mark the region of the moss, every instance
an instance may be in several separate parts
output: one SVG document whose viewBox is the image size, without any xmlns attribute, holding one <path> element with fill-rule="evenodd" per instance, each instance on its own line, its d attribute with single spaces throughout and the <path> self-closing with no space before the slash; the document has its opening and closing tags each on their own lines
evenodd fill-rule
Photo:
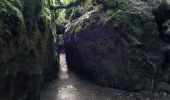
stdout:
<svg viewBox="0 0 170 100">
<path fill-rule="evenodd" d="M 60 0 L 60 2 L 64 5 L 69 5 L 71 2 L 71 0 Z"/>
<path fill-rule="evenodd" d="M 80 9 L 80 7 L 77 7 L 70 10 L 67 10 L 67 16 L 69 16 L 65 19 L 73 20 L 81 16 Z"/>
<path fill-rule="evenodd" d="M 57 16 L 56 17 L 57 21 L 62 22 L 64 22 L 66 19 L 66 9 L 60 9 L 56 11 Z M 64 5 L 64 6 L 68 5 L 72 2 L 74 1 L 68 0 L 60 0 L 62 1 L 58 1 L 57 4 L 60 5 Z"/>
<path fill-rule="evenodd" d="M 7 94 L 13 94 L 16 96 L 11 95 L 8 97 L 16 100 L 26 98 L 30 100 L 34 100 L 38 98 L 41 85 L 42 85 L 43 80 L 53 77 L 54 79 L 54 74 L 57 75 L 57 67 L 53 65 L 57 62 L 55 58 L 54 45 L 54 40 L 56 36 L 56 28 L 54 22 L 52 21 L 55 14 L 48 9 L 49 4 L 48 0 L 1 0 L 0 3 L 0 60 L 0 86 L 0 97 Z M 22 82 L 24 89 L 20 88 L 18 89 L 14 89 Z M 3 87 L 9 87 L 5 92 Z M 25 75 L 30 78 L 25 78 L 21 77 Z M 4 80 L 9 80 L 9 84 Z M 24 75 L 20 75 L 19 73 L 23 73 Z M 44 24 L 44 27 L 40 27 Z M 27 83 L 30 83 L 28 87 Z M 32 85 L 33 82 L 36 85 Z M 11 85 L 14 86 L 15 87 L 11 87 Z M 8 96 L 4 97 L 7 98 Z M 7 99 L 2 99 L 5 100 Z"/>
<path fill-rule="evenodd" d="M 86 0 L 84 3 L 85 6 L 90 5 L 94 4 L 93 3 L 93 0 Z"/>
<path fill-rule="evenodd" d="M 101 0 L 102 5 L 103 3 L 104 9 L 122 9 L 127 6 L 128 2 L 128 0 Z"/>
<path fill-rule="evenodd" d="M 22 44 L 24 40 L 25 30 L 25 26 L 23 17 L 21 12 L 14 6 L 9 2 L 5 0 L 2 0 L 0 4 L 0 16 L 1 20 L 0 20 L 1 22 L 0 27 L 1 25 L 0 29 L 1 39 L 1 44 L 0 42 L 1 46 L 5 45 L 3 46 L 5 46 L 10 43 L 8 42 L 10 41 L 4 41 L 4 39 L 10 39 L 12 36 L 17 37 L 23 37 L 19 40 L 20 42 L 18 43 Z M 8 58 L 9 56 L 10 58 L 10 53 L 8 51 L 6 47 L 2 47 L 0 49 L 1 49 L 0 51 L 2 55 L 0 55 L 0 63 L 2 62 L 6 62 Z M 22 35 L 19 35 L 20 34 Z"/>
<path fill-rule="evenodd" d="M 60 22 L 64 22 L 66 19 L 66 9 L 63 9 L 59 10 L 57 14 L 58 16 L 57 15 L 57 20 Z"/>
<path fill-rule="evenodd" d="M 23 9 L 23 4 L 21 0 L 7 0 L 9 1 L 16 7 L 21 10 Z"/>
<path fill-rule="evenodd" d="M 20 22 L 22 27 L 24 25 L 24 21 L 23 16 L 21 12 L 22 11 L 20 11 L 14 6 L 9 2 L 5 0 L 2 0 L 0 6 L 1 10 L 0 8 L 0 15 L 3 16 L 3 15 L 9 13 L 7 14 L 12 14 L 12 15 L 17 17 L 17 19 L 19 22 L 19 24 Z"/>
<path fill-rule="evenodd" d="M 22 10 L 25 21 L 26 28 L 27 34 L 27 36 L 31 37 L 33 35 L 31 33 L 33 32 L 30 30 L 34 30 L 32 29 L 34 26 L 33 20 L 34 22 L 37 18 L 38 20 L 38 17 L 42 8 L 41 3 L 40 5 L 40 0 L 28 0 L 30 1 L 26 0 L 22 0 L 23 8 Z"/>
<path fill-rule="evenodd" d="M 129 24 L 130 22 L 130 18 L 123 12 L 125 11 L 118 9 L 120 10 L 116 10 L 108 9 L 109 10 L 105 10 L 107 11 L 105 12 L 103 17 L 102 18 L 102 22 L 103 24 L 107 23 L 111 21 L 119 21 L 120 23 Z"/>
</svg>

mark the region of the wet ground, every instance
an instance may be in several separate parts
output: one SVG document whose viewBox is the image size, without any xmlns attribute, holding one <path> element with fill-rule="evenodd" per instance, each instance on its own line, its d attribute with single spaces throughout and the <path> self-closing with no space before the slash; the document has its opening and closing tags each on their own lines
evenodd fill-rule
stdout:
<svg viewBox="0 0 170 100">
<path fill-rule="evenodd" d="M 64 53 L 63 53 L 61 54 L 60 55 L 60 64 L 59 79 L 57 79 L 49 83 L 46 83 L 42 90 L 41 95 L 41 100 L 170 100 L 170 96 L 165 93 L 143 93 L 133 93 L 125 92 L 123 91 L 110 88 L 104 87 L 99 86 L 81 77 L 78 77 L 78 75 L 68 70 Z"/>
</svg>

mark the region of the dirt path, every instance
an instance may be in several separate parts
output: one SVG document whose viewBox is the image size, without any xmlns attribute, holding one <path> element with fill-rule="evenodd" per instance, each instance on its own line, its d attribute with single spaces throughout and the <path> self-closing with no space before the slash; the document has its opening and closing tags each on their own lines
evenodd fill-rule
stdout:
<svg viewBox="0 0 170 100">
<path fill-rule="evenodd" d="M 47 83 L 46 84 L 41 93 L 41 100 L 169 100 L 170 96 L 164 93 L 158 94 L 136 93 L 123 92 L 123 91 L 113 89 L 99 86 L 84 79 L 77 76 L 72 72 L 68 71 L 66 62 L 65 55 L 63 52 L 61 55 L 60 53 L 60 64 L 59 79 L 54 80 L 53 82 Z"/>
</svg>

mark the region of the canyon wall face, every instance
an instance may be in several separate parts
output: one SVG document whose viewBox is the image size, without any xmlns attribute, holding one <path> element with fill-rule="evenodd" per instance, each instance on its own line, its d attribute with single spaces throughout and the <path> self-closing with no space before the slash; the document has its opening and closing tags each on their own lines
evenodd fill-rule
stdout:
<svg viewBox="0 0 170 100">
<path fill-rule="evenodd" d="M 0 3 L 0 100 L 39 100 L 39 93 L 43 82 L 52 78 L 56 77 L 58 69 L 57 68 L 57 60 L 55 56 L 55 46 L 54 46 L 56 34 L 56 29 L 55 25 L 52 20 L 53 14 L 48 8 L 49 4 L 48 0 L 1 0 Z"/>
<path fill-rule="evenodd" d="M 74 7 L 58 10 L 56 12 L 49 9 L 55 2 L 52 0 L 0 0 L 0 100 L 38 100 L 39 98 L 40 89 L 44 81 L 50 80 L 57 76 L 58 70 L 58 62 L 55 44 L 57 35 L 56 32 L 56 26 L 54 22 L 55 18 L 60 32 L 60 27 L 62 33 L 65 28 L 65 35 L 64 33 L 66 55 L 69 68 L 83 73 L 92 79 L 98 84 L 130 91 L 161 91 L 170 93 L 170 48 L 169 44 L 170 34 L 170 16 L 169 18 L 170 11 L 169 0 L 159 1 L 161 0 L 155 0 L 151 2 L 153 0 L 87 0 Z M 68 0 L 67 5 L 72 2 Z"/>
</svg>

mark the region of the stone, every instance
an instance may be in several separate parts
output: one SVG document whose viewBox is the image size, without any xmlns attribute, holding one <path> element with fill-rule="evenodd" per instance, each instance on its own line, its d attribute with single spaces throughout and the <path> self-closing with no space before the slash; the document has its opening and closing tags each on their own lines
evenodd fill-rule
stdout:
<svg viewBox="0 0 170 100">
<path fill-rule="evenodd" d="M 39 98 L 40 89 L 42 85 L 45 81 L 50 80 L 57 77 L 57 60 L 55 56 L 54 47 L 54 40 L 56 35 L 56 29 L 55 24 L 51 22 L 51 13 L 47 7 L 46 0 L 1 0 L 0 3 L 0 100 L 20 100 L 18 99 L 27 100 L 38 100 Z"/>
<path fill-rule="evenodd" d="M 150 91 L 155 88 L 157 82 L 161 80 L 159 77 L 161 77 L 162 70 L 161 65 L 164 61 L 164 57 L 162 47 L 162 42 L 159 38 L 159 33 L 157 29 L 157 25 L 154 20 L 154 16 L 150 14 L 146 14 L 145 10 L 141 10 L 133 8 L 128 7 L 123 10 L 117 9 L 119 10 L 110 10 L 105 9 L 104 11 L 96 11 L 91 13 L 87 13 L 81 17 L 81 20 L 75 19 L 72 23 L 68 25 L 67 30 L 65 36 L 65 40 L 66 52 L 68 64 L 70 69 L 77 70 L 85 74 L 97 83 L 101 85 L 108 86 L 125 90 L 130 91 L 141 91 L 143 90 Z M 83 18 L 86 14 L 90 14 L 89 18 Z"/>
</svg>

